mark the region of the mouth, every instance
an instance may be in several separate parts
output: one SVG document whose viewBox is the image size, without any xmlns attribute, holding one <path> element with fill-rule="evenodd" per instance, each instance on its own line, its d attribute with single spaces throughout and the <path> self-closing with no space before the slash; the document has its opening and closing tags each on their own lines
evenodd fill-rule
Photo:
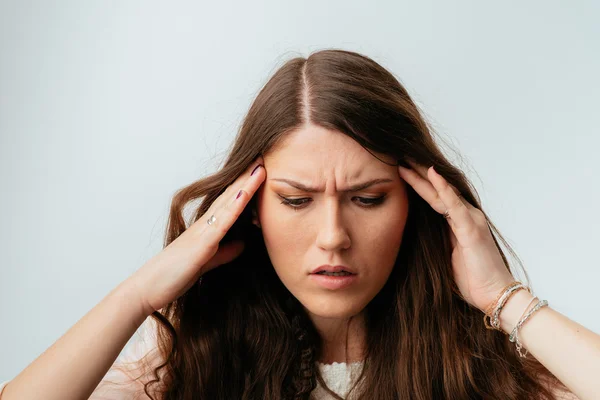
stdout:
<svg viewBox="0 0 600 400">
<path fill-rule="evenodd" d="M 356 275 L 347 271 L 333 272 L 324 271 L 320 271 L 316 273 L 313 274 L 316 275 L 337 276 L 343 276 Z"/>
<path fill-rule="evenodd" d="M 355 270 L 350 267 L 343 265 L 339 265 L 331 266 L 333 265 L 324 264 L 312 270 L 310 274 L 325 274 L 333 276 L 340 276 L 339 273 L 355 275 L 357 274 Z"/>
<path fill-rule="evenodd" d="M 322 272 L 310 274 L 309 277 L 313 282 L 326 289 L 333 290 L 339 290 L 345 288 L 354 284 L 357 280 L 357 274 L 353 274 L 345 271 L 339 272 L 332 272 L 320 271 Z"/>
</svg>

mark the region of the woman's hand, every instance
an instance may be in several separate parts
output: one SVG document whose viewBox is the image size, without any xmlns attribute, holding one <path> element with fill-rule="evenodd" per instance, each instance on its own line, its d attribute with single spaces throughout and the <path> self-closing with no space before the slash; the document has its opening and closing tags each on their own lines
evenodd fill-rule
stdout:
<svg viewBox="0 0 600 400">
<path fill-rule="evenodd" d="M 259 188 L 266 176 L 263 159 L 260 157 L 215 200 L 206 213 L 159 253 L 128 278 L 138 290 L 142 305 L 148 315 L 177 299 L 196 283 L 202 274 L 218 266 L 230 262 L 243 252 L 244 242 L 238 241 L 219 246 L 219 243 L 240 215 L 255 192 Z M 213 215 L 217 219 L 209 226 L 207 221 Z M 254 175 L 250 174 L 255 170 Z"/>
<path fill-rule="evenodd" d="M 409 161 L 412 168 L 408 169 L 399 166 L 399 174 L 434 210 L 441 214 L 449 213 L 447 220 L 451 228 L 451 241 L 453 246 L 452 257 L 452 264 L 455 281 L 464 299 L 472 305 L 485 312 L 488 306 L 494 301 L 503 288 L 515 280 L 513 276 L 505 266 L 501 255 L 495 244 L 484 214 L 461 197 L 455 187 L 451 185 L 431 167 L 427 168 Z"/>
</svg>

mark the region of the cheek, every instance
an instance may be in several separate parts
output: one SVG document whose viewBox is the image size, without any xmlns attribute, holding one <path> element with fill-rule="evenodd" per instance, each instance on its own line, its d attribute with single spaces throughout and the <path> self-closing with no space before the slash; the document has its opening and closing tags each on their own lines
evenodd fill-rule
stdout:
<svg viewBox="0 0 600 400">
<path fill-rule="evenodd" d="M 297 265 L 303 251 L 303 240 L 306 235 L 306 231 L 298 221 L 293 219 L 293 210 L 289 211 L 275 199 L 271 196 L 264 196 L 263 193 L 259 193 L 258 204 L 258 214 L 264 241 L 270 258 L 274 266 Z"/>
<path fill-rule="evenodd" d="M 408 201 L 408 194 L 403 185 L 400 188 L 396 187 L 389 191 L 385 201 L 380 207 L 370 211 L 363 211 L 357 214 L 358 218 L 353 218 L 357 223 L 353 228 L 354 231 L 360 233 L 364 241 L 368 242 L 370 246 L 374 246 L 368 253 L 377 255 L 376 250 L 399 246 L 408 217 L 409 206 Z"/>
<path fill-rule="evenodd" d="M 373 272 L 377 275 L 386 275 L 391 272 L 399 251 L 408 215 L 408 208 L 405 202 L 396 202 L 381 215 L 377 218 L 368 219 L 368 222 L 363 224 L 363 231 L 360 242 L 355 244 L 360 248 L 360 253 L 370 254 L 370 260 L 365 260 L 371 267 Z"/>
<path fill-rule="evenodd" d="M 379 219 L 376 224 L 370 224 L 368 230 L 363 235 L 367 242 L 367 244 L 371 249 L 370 253 L 377 256 L 381 252 L 387 252 L 396 248 L 399 248 L 401 241 L 406 220 L 403 216 L 398 215 L 386 214 L 385 218 Z"/>
</svg>

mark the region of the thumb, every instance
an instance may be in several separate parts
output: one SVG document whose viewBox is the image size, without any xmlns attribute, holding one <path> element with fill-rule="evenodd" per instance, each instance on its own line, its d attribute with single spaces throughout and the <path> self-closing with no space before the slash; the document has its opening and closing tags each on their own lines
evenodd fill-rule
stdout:
<svg viewBox="0 0 600 400">
<path fill-rule="evenodd" d="M 216 253 L 210 260 L 202 269 L 204 273 L 217 267 L 223 264 L 230 262 L 239 256 L 243 251 L 245 247 L 245 242 L 238 240 L 236 241 L 220 244 L 218 249 Z"/>
</svg>

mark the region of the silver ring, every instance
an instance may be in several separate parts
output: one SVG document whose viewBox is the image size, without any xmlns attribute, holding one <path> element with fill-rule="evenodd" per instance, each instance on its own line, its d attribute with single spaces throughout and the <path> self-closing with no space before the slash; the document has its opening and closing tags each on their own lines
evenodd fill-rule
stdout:
<svg viewBox="0 0 600 400">
<path fill-rule="evenodd" d="M 212 225 L 216 220 L 216 218 L 213 214 L 207 221 L 208 226 L 209 225 Z"/>
</svg>

